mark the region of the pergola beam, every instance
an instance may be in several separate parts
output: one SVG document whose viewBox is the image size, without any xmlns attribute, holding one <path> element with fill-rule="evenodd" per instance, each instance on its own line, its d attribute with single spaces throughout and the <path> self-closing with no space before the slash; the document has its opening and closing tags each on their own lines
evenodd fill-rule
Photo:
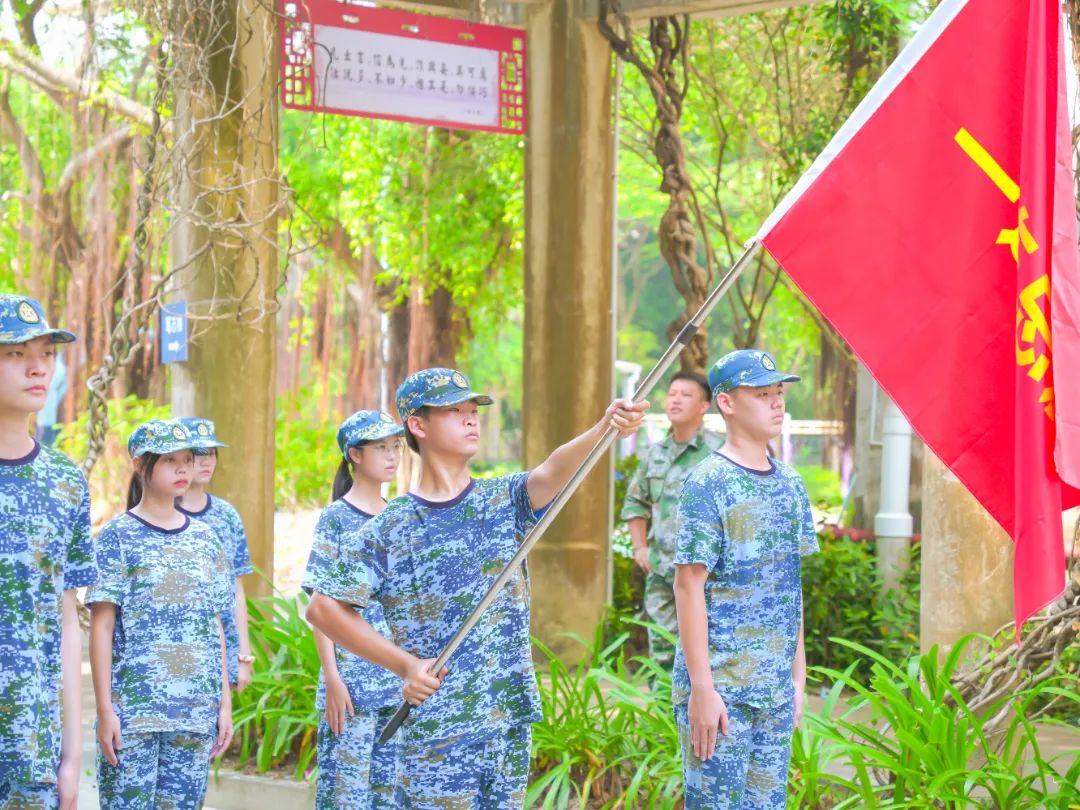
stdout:
<svg viewBox="0 0 1080 810">
<path fill-rule="evenodd" d="M 621 6 L 632 19 L 643 19 L 662 15 L 689 14 L 696 17 L 727 16 L 805 4 L 816 0 L 622 0 Z M 424 13 L 431 13 L 460 18 L 481 19 L 481 0 L 379 0 L 379 5 Z M 488 19 L 501 23 L 522 23 L 524 8 L 544 6 L 550 0 L 500 0 L 483 4 Z M 595 18 L 598 12 L 598 0 L 577 0 L 577 16 L 581 18 Z"/>
</svg>

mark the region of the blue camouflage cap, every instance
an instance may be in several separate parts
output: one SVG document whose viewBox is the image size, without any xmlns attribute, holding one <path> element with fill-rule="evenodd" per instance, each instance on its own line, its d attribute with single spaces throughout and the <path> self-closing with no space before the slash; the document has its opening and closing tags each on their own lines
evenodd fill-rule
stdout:
<svg viewBox="0 0 1080 810">
<path fill-rule="evenodd" d="M 708 371 L 708 381 L 713 396 L 730 391 L 737 387 L 762 387 L 784 382 L 792 382 L 800 380 L 799 376 L 779 372 L 772 356 L 766 351 L 744 349 L 731 352 L 719 359 Z"/>
<path fill-rule="evenodd" d="M 338 430 L 336 440 L 342 455 L 346 457 L 348 449 L 356 446 L 362 442 L 376 441 L 390 437 L 404 435 L 404 429 L 396 423 L 389 414 L 375 410 L 361 410 L 348 417 L 341 425 Z"/>
<path fill-rule="evenodd" d="M 396 394 L 397 409 L 402 422 L 425 406 L 436 407 L 446 407 L 468 401 L 473 401 L 480 405 L 491 405 L 493 401 L 492 397 L 472 391 L 467 377 L 459 371 L 446 368 L 430 368 L 418 372 L 406 378 L 398 388 Z"/>
<path fill-rule="evenodd" d="M 69 343 L 76 340 L 76 335 L 66 330 L 50 328 L 41 305 L 37 300 L 26 296 L 11 294 L 0 295 L 0 344 L 14 344 L 23 343 L 44 336 L 50 337 L 54 343 Z"/>
<path fill-rule="evenodd" d="M 208 419 L 199 417 L 183 417 L 176 420 L 187 428 L 193 438 L 192 450 L 197 455 L 208 455 L 209 449 L 228 447 L 217 439 L 214 422 Z"/>
<path fill-rule="evenodd" d="M 193 448 L 195 441 L 190 431 L 178 420 L 167 420 L 153 419 L 139 424 L 128 438 L 128 453 L 133 458 L 137 458 L 147 453 L 162 455 Z"/>
</svg>

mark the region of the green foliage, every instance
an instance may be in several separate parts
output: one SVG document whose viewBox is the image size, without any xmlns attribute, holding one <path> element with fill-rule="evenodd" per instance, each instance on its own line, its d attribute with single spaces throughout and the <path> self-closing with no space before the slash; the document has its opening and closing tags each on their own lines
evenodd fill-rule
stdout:
<svg viewBox="0 0 1080 810">
<path fill-rule="evenodd" d="M 821 508 L 830 509 L 838 507 L 842 501 L 842 484 L 839 474 L 832 469 L 819 465 L 797 465 L 796 469 L 805 484 L 810 502 L 814 506 Z"/>
<path fill-rule="evenodd" d="M 126 508 L 126 495 L 132 472 L 132 463 L 127 452 L 127 438 L 141 422 L 151 419 L 166 419 L 171 417 L 171 407 L 129 395 L 119 399 L 111 399 L 106 403 L 109 426 L 104 451 L 99 457 L 90 475 L 89 483 L 95 515 L 104 512 L 111 515 Z M 56 448 L 79 463 L 86 456 L 89 442 L 88 432 L 89 410 L 83 408 L 75 421 L 62 424 L 56 443 Z"/>
<path fill-rule="evenodd" d="M 330 491 L 334 476 L 340 461 L 340 454 L 336 444 L 336 430 L 342 416 L 336 412 L 327 413 L 326 397 L 322 393 L 322 383 L 317 380 L 302 386 L 298 396 L 278 396 L 275 438 L 275 502 L 277 507 L 291 509 L 324 505 L 330 501 Z"/>
<path fill-rule="evenodd" d="M 284 111 L 282 168 L 295 192 L 302 215 L 315 231 L 340 223 L 357 244 L 372 239 L 384 270 L 379 279 L 402 300 L 410 293 L 410 282 L 416 278 L 429 292 L 437 284 L 451 291 L 456 305 L 467 312 L 470 321 L 483 320 L 492 327 L 522 302 L 522 238 L 524 226 L 523 141 L 509 137 L 330 115 L 320 116 Z M 393 227 L 378 228 L 379 223 L 393 223 Z"/>
<path fill-rule="evenodd" d="M 249 630 L 254 658 L 252 683 L 246 690 L 233 696 L 234 744 L 240 767 L 253 766 L 261 773 L 287 765 L 296 779 L 304 778 L 315 756 L 318 713 L 315 707 L 316 688 L 320 666 L 313 635 L 304 615 L 308 600 L 305 594 L 292 598 L 279 595 L 248 599 Z"/>
<path fill-rule="evenodd" d="M 878 810 L 909 808 L 993 808 L 1003 810 L 1067 810 L 1079 800 L 1080 754 L 1075 751 L 1048 758 L 1040 748 L 1036 726 L 1027 718 L 1033 704 L 1052 695 L 1076 704 L 1080 698 L 1063 675 L 1012 695 L 976 714 L 950 683 L 973 637 L 966 637 L 939 663 L 938 649 L 895 662 L 868 647 L 836 639 L 870 667 L 868 682 L 856 675 L 854 663 L 843 670 L 828 666 L 814 669 L 831 684 L 821 713 L 808 715 L 795 736 L 789 786 L 789 808 L 871 808 Z M 988 729 L 987 722 L 1004 710 L 1007 719 L 999 730 Z M 878 784 L 874 772 L 888 776 L 887 784 Z"/>
<path fill-rule="evenodd" d="M 808 663 L 843 668 L 860 660 L 850 645 L 834 640 L 844 639 L 864 646 L 893 660 L 903 660 L 918 650 L 920 558 L 918 543 L 912 546 L 910 567 L 896 591 L 883 592 L 872 541 L 857 541 L 824 533 L 819 536 L 821 553 L 803 558 L 803 578 L 805 643 Z M 860 667 L 855 674 L 865 675 L 865 669 Z"/>
<path fill-rule="evenodd" d="M 645 650 L 647 643 L 645 630 L 637 619 L 643 615 L 644 574 L 634 561 L 632 543 L 627 526 L 620 518 L 629 483 L 639 463 L 639 457 L 635 454 L 630 454 L 616 461 L 614 489 L 614 513 L 617 522 L 612 537 L 612 593 L 611 608 L 605 621 L 604 639 L 611 640 L 624 633 L 630 633 L 631 638 L 626 648 L 633 653 Z"/>
<path fill-rule="evenodd" d="M 605 645 L 600 632 L 592 643 L 573 635 L 586 652 L 575 667 L 568 667 L 549 649 L 536 639 L 533 643 L 545 658 L 545 671 L 538 677 L 544 719 L 533 726 L 533 771 L 525 806 L 537 808 L 597 807 L 610 808 L 675 808 L 681 803 L 682 763 L 670 698 L 670 675 L 647 658 L 628 658 L 623 648 L 630 636 L 626 632 Z"/>
</svg>

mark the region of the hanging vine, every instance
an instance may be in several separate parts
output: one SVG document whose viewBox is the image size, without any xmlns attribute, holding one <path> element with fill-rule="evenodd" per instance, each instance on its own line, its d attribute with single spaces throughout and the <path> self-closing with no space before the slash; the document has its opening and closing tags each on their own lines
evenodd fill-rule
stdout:
<svg viewBox="0 0 1080 810">
<path fill-rule="evenodd" d="M 704 302 L 713 282 L 715 261 L 702 212 L 695 195 L 690 176 L 680 126 L 690 75 L 688 64 L 690 22 L 688 15 L 650 18 L 648 39 L 650 54 L 649 59 L 639 50 L 630 21 L 617 0 L 600 0 L 598 26 L 619 58 L 636 68 L 645 80 L 656 105 L 655 122 L 651 146 L 662 175 L 660 190 L 668 195 L 668 206 L 660 221 L 658 236 L 660 252 L 671 273 L 674 285 L 686 303 L 685 309 L 667 328 L 668 339 L 672 341 Z M 703 373 L 708 363 L 708 350 L 705 332 L 700 330 L 679 357 L 682 369 Z M 699 258 L 698 237 L 700 233 L 704 266 Z M 613 17 L 618 30 L 608 21 Z"/>
</svg>

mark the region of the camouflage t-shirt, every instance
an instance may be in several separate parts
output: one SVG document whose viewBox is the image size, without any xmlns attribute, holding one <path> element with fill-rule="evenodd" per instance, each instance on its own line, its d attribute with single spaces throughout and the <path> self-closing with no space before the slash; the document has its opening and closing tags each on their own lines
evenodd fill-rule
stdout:
<svg viewBox="0 0 1080 810">
<path fill-rule="evenodd" d="M 538 518 L 531 507 L 526 487 L 528 472 L 472 481 L 457 498 L 436 504 L 409 494 L 395 499 L 366 528 L 367 547 L 335 576 L 324 579 L 319 590 L 329 596 L 361 607 L 377 600 L 382 606 L 396 645 L 419 658 L 434 658 L 439 654 L 507 563 Z M 454 738 L 463 741 L 493 736 L 499 729 L 537 722 L 542 716 L 531 656 L 529 589 L 527 572 L 519 568 L 448 662 L 449 673 L 439 691 L 412 712 L 406 726 L 410 735 L 429 742 Z"/>
<path fill-rule="evenodd" d="M 315 531 L 315 536 L 301 587 L 308 593 L 325 591 L 321 584 L 326 580 L 339 580 L 348 575 L 341 568 L 363 551 L 365 539 L 362 529 L 373 517 L 342 498 L 335 501 L 321 512 Z M 402 700 L 402 681 L 394 673 L 354 655 L 335 645 L 335 655 L 338 672 L 348 690 L 356 713 L 366 713 L 399 704 Z M 392 638 L 380 603 L 373 600 L 363 609 L 353 607 L 375 630 L 387 638 Z M 325 674 L 320 670 L 315 707 L 325 709 Z"/>
<path fill-rule="evenodd" d="M 223 547 L 215 532 L 203 522 L 186 517 L 184 525 L 172 530 L 161 529 L 127 511 L 111 521 L 98 533 L 95 549 L 99 574 L 98 583 L 88 592 L 87 603 L 110 602 L 117 606 L 112 663 L 112 700 L 124 733 L 192 731 L 199 733 L 215 732 L 222 686 L 221 655 L 218 616 L 231 608 L 230 589 L 231 569 Z"/>
<path fill-rule="evenodd" d="M 240 515 L 232 505 L 223 499 L 207 495 L 207 505 L 200 511 L 189 511 L 178 506 L 180 511 L 205 523 L 213 529 L 221 541 L 231 565 L 233 579 L 230 583 L 230 591 L 233 607 L 223 613 L 221 617 L 226 639 L 230 682 L 237 683 L 239 660 L 239 633 L 235 617 L 235 606 L 236 596 L 235 579 L 253 572 L 248 547 L 245 528 Z"/>
<path fill-rule="evenodd" d="M 801 557 L 819 550 L 806 489 L 797 471 L 773 459 L 771 471 L 756 471 L 739 465 L 716 452 L 698 466 L 687 479 L 679 505 L 681 525 L 676 546 L 675 565 L 701 564 L 710 571 L 705 586 L 710 664 L 715 687 L 728 704 L 742 703 L 759 708 L 771 708 L 794 698 L 791 674 L 801 617 Z M 673 676 L 673 702 L 688 703 L 690 686 L 683 648 L 679 644 Z"/>
<path fill-rule="evenodd" d="M 64 455 L 36 443 L 31 453 L 21 459 L 0 459 L 0 782 L 56 782 L 62 737 L 61 700 L 61 620 L 63 591 L 93 584 L 95 577 L 88 488 L 80 469 Z"/>
<path fill-rule="evenodd" d="M 674 577 L 675 542 L 678 532 L 678 502 L 686 478 L 695 466 L 723 444 L 723 438 L 702 426 L 687 443 L 678 443 L 671 432 L 660 441 L 647 448 L 641 455 L 640 462 L 628 486 L 621 517 L 624 521 L 634 518 L 650 519 L 648 538 L 650 563 L 654 573 L 668 580 Z"/>
</svg>

